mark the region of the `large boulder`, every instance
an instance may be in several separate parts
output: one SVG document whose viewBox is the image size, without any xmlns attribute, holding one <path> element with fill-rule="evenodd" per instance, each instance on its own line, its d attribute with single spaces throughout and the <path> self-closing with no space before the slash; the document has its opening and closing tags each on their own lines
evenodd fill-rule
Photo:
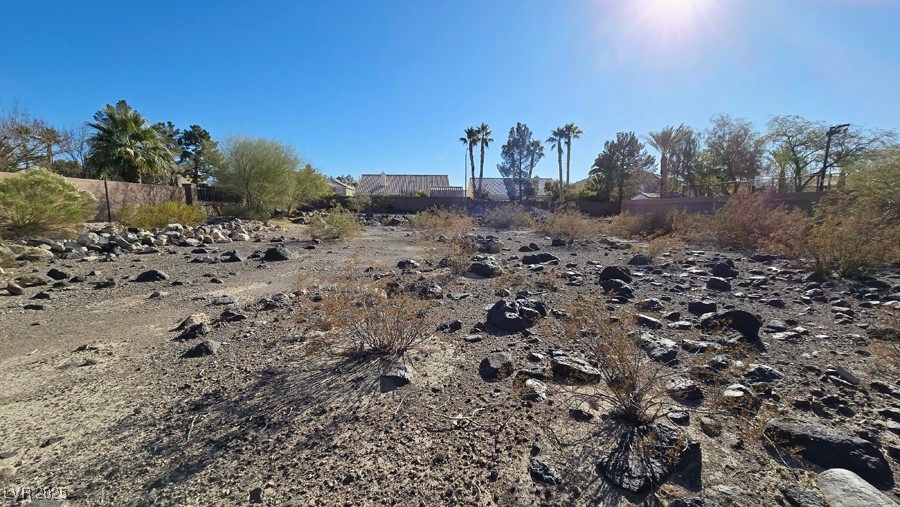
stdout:
<svg viewBox="0 0 900 507">
<path fill-rule="evenodd" d="M 277 245 L 268 249 L 264 254 L 263 259 L 270 262 L 285 261 L 292 260 L 296 255 L 283 244 L 277 244 Z"/>
<path fill-rule="evenodd" d="M 499 300 L 489 310 L 487 316 L 487 322 L 504 331 L 511 332 L 520 332 L 532 326 L 534 322 L 542 317 L 547 315 L 546 307 L 541 302 L 520 300 L 515 301 Z"/>
<path fill-rule="evenodd" d="M 858 475 L 848 470 L 839 468 L 834 468 L 825 471 L 818 476 L 818 486 L 830 507 L 897 507 L 896 503 L 864 480 Z"/>
<path fill-rule="evenodd" d="M 632 281 L 630 270 L 626 267 L 614 266 L 606 266 L 601 271 L 599 275 L 599 281 L 614 280 L 612 279 L 620 280 L 627 283 Z"/>
<path fill-rule="evenodd" d="M 853 472 L 877 487 L 884 489 L 892 488 L 894 484 L 892 472 L 885 458 L 879 449 L 872 442 L 820 424 L 800 420 L 776 418 L 767 422 L 763 432 L 769 439 L 786 448 L 799 448 L 801 457 L 823 468 L 843 468 Z"/>
<path fill-rule="evenodd" d="M 497 262 L 493 256 L 476 256 L 475 258 L 469 267 L 468 272 L 483 278 L 491 278 L 500 276 L 503 272 L 502 267 Z"/>
</svg>

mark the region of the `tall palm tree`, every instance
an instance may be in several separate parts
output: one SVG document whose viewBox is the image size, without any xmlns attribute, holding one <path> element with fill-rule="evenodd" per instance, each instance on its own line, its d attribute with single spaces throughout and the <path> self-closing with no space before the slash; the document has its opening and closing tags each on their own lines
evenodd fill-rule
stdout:
<svg viewBox="0 0 900 507">
<path fill-rule="evenodd" d="M 573 123 L 568 123 L 563 128 L 565 131 L 565 141 L 567 154 L 566 161 L 566 185 L 570 185 L 570 168 L 571 150 L 572 140 L 580 138 L 584 132 L 580 127 Z"/>
<path fill-rule="evenodd" d="M 94 121 L 86 124 L 97 131 L 88 140 L 90 152 L 89 158 L 93 166 L 99 168 L 106 175 L 112 175 L 128 182 L 141 182 L 144 177 L 162 175 L 174 166 L 174 156 L 167 148 L 161 135 L 140 113 L 130 107 L 125 101 L 121 100 L 114 106 L 108 104 L 94 115 Z"/>
<path fill-rule="evenodd" d="M 465 136 L 459 138 L 464 145 L 467 145 L 468 149 L 471 171 L 471 175 L 473 187 L 474 187 L 475 176 L 474 153 L 474 147 L 479 143 L 480 139 L 479 132 L 477 127 L 470 127 L 464 130 Z"/>
<path fill-rule="evenodd" d="M 485 151 L 494 140 L 491 136 L 492 132 L 491 128 L 486 123 L 482 123 L 478 128 L 477 126 L 480 144 L 480 165 L 478 183 L 478 194 L 482 194 L 483 184 L 483 172 Z"/>
<path fill-rule="evenodd" d="M 560 195 L 562 195 L 563 189 L 563 165 L 562 161 L 563 153 L 563 148 L 566 138 L 566 130 L 562 127 L 558 127 L 552 131 L 550 136 L 546 141 L 551 147 L 551 149 L 556 149 L 558 155 L 559 177 L 559 183 Z"/>
<path fill-rule="evenodd" d="M 646 138 L 647 143 L 660 153 L 660 197 L 665 198 L 667 194 L 668 180 L 668 163 L 670 157 L 680 141 L 684 134 L 684 126 L 683 124 L 676 128 L 671 126 L 665 127 L 657 132 L 650 132 Z"/>
</svg>

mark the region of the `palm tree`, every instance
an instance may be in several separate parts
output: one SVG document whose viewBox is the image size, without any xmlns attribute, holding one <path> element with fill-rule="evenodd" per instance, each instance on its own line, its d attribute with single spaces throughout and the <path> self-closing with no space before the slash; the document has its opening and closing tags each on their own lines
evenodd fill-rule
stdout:
<svg viewBox="0 0 900 507">
<path fill-rule="evenodd" d="M 668 178 L 668 166 L 669 158 L 673 151 L 677 146 L 684 134 L 684 125 L 682 124 L 677 128 L 670 126 L 665 127 L 657 132 L 650 132 L 646 138 L 647 143 L 660 153 L 660 197 L 665 198 L 667 194 Z"/>
<path fill-rule="evenodd" d="M 460 137 L 460 141 L 465 145 L 467 145 L 468 149 L 471 171 L 472 183 L 474 188 L 475 175 L 474 156 L 474 147 L 480 142 L 479 132 L 477 127 L 470 127 L 464 130 L 466 136 Z"/>
<path fill-rule="evenodd" d="M 579 139 L 584 132 L 580 127 L 573 123 L 568 123 L 563 128 L 565 131 L 565 141 L 567 154 L 566 161 L 566 185 L 570 185 L 570 169 L 571 147 L 573 139 Z"/>
<path fill-rule="evenodd" d="M 494 140 L 491 136 L 492 132 L 491 128 L 486 123 L 482 123 L 477 129 L 480 143 L 480 166 L 478 182 L 478 194 L 482 194 L 483 184 L 483 177 L 484 157 L 485 151 Z"/>
<path fill-rule="evenodd" d="M 93 166 L 99 168 L 106 175 L 112 175 L 126 181 L 140 183 L 145 176 L 160 176 L 174 166 L 174 155 L 168 150 L 162 137 L 140 113 L 130 107 L 123 99 L 114 106 L 108 104 L 94 115 L 94 121 L 86 124 L 97 131 L 88 140 L 90 152 L 89 158 Z"/>
<path fill-rule="evenodd" d="M 556 149 L 558 155 L 559 177 L 560 196 L 563 192 L 563 165 L 562 161 L 563 153 L 563 148 L 566 138 L 566 130 L 562 127 L 558 127 L 552 131 L 550 136 L 546 141 L 551 147 L 551 149 Z"/>
</svg>

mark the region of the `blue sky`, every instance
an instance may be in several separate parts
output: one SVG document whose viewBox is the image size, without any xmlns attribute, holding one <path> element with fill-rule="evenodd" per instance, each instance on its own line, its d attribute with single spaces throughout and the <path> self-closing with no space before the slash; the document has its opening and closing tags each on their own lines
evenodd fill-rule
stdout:
<svg viewBox="0 0 900 507">
<path fill-rule="evenodd" d="M 712 115 L 723 112 L 753 120 L 761 130 L 770 114 L 797 114 L 811 119 L 895 129 L 900 117 L 900 0 L 634 0 L 374 1 L 44 2 L 32 0 L 5 4 L 0 43 L 0 108 L 16 103 L 59 127 L 82 123 L 105 104 L 124 98 L 152 121 L 172 121 L 181 128 L 197 122 L 219 139 L 233 133 L 271 137 L 293 145 L 303 156 L 328 174 L 379 172 L 450 174 L 453 184 L 462 184 L 464 147 L 458 140 L 465 127 L 487 121 L 497 142 L 486 155 L 485 172 L 493 177 L 507 131 L 518 121 L 527 123 L 541 140 L 556 126 L 575 121 L 587 134 L 573 146 L 572 177 L 583 178 L 604 142 L 620 131 L 645 132 L 683 122 L 702 129 Z M 555 157 L 549 154 L 536 168 L 540 176 L 557 172 Z"/>
</svg>

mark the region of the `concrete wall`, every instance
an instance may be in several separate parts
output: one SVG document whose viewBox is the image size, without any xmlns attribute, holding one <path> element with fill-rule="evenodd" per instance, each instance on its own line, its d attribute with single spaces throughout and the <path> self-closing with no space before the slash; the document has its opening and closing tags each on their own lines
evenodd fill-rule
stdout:
<svg viewBox="0 0 900 507">
<path fill-rule="evenodd" d="M 144 184 L 74 178 L 65 178 L 79 189 L 89 192 L 97 198 L 97 214 L 93 220 L 98 221 L 115 221 L 118 217 L 118 213 L 125 204 L 131 204 L 137 206 L 165 201 L 175 201 L 186 202 L 193 197 L 193 189 L 184 187 Z M 8 173 L 0 172 L 0 179 L 14 176 L 19 173 Z"/>
<path fill-rule="evenodd" d="M 727 201 L 727 197 L 686 197 L 678 198 L 631 200 L 623 201 L 623 211 L 633 214 L 648 214 L 660 212 L 683 211 L 690 213 L 703 213 L 708 214 L 723 206 Z M 789 207 L 811 212 L 815 204 L 823 194 L 811 192 L 795 193 L 773 194 L 774 198 L 777 202 L 783 203 Z"/>
<path fill-rule="evenodd" d="M 510 201 L 474 201 L 470 198 L 464 199 L 460 197 L 436 197 L 390 196 L 371 196 L 371 205 L 367 211 L 377 213 L 416 213 L 435 207 L 449 208 L 486 209 L 509 205 Z M 586 201 L 574 203 L 581 211 L 593 216 L 608 216 L 618 213 L 618 203 L 590 202 Z M 548 210 L 555 204 L 548 201 L 522 201 L 521 204 L 530 207 Z M 332 196 L 323 200 L 317 207 L 328 207 L 335 202 L 345 205 L 349 199 L 338 196 Z"/>
</svg>

